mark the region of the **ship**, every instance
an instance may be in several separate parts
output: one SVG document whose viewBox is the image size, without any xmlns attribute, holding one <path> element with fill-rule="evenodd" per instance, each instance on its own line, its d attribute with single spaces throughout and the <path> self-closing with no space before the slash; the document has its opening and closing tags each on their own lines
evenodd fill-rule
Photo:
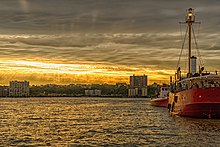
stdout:
<svg viewBox="0 0 220 147">
<path fill-rule="evenodd" d="M 169 91 L 169 86 L 167 84 L 163 84 L 160 88 L 157 95 L 157 98 L 155 98 L 151 99 L 150 103 L 152 106 L 161 107 L 168 107 L 168 96 L 170 89 Z"/>
<path fill-rule="evenodd" d="M 175 79 L 171 86 L 171 92 L 169 93 L 168 108 L 171 114 L 183 116 L 197 118 L 220 118 L 220 76 L 217 71 L 212 72 L 208 72 L 204 70 L 204 66 L 199 66 L 197 71 L 197 57 L 193 55 L 191 50 L 192 48 L 192 39 L 194 39 L 196 45 L 197 45 L 194 33 L 193 26 L 194 24 L 198 24 L 201 22 L 196 22 L 195 19 L 194 9 L 190 8 L 186 12 L 186 17 L 184 22 L 187 26 L 186 35 L 188 39 L 188 43 L 187 62 L 187 70 L 185 73 L 185 77 L 182 73 L 181 68 L 177 66 L 177 70 L 175 74 Z"/>
</svg>

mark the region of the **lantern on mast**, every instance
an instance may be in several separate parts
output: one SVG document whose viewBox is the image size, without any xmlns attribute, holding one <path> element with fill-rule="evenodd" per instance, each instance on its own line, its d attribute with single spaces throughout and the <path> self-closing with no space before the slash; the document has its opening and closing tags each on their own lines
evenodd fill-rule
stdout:
<svg viewBox="0 0 220 147">
<path fill-rule="evenodd" d="M 187 11 L 186 16 L 186 20 L 185 18 L 186 22 L 187 23 L 191 23 L 195 22 L 195 18 L 193 9 L 191 8 L 190 7 Z"/>
</svg>

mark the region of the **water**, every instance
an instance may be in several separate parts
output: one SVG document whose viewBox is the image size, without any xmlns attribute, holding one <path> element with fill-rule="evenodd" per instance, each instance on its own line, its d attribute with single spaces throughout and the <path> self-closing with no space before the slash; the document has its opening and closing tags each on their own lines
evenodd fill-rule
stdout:
<svg viewBox="0 0 220 147">
<path fill-rule="evenodd" d="M 30 98 L 22 99 L 0 99 L 0 146 L 218 146 L 220 143 L 220 120 L 186 118 L 175 116 L 170 116 L 166 108 L 154 107 L 150 106 L 149 99 L 132 99 L 110 98 Z"/>
</svg>

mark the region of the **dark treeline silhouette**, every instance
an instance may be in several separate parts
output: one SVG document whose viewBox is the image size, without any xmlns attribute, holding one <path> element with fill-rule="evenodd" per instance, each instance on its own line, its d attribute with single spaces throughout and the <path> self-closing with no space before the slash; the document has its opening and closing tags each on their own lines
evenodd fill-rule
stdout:
<svg viewBox="0 0 220 147">
<path fill-rule="evenodd" d="M 85 96 L 85 90 L 93 90 L 98 89 L 96 90 L 101 90 L 101 95 L 104 96 L 113 96 L 126 97 L 128 92 L 127 91 L 127 87 L 122 85 L 122 86 L 115 85 L 101 84 L 103 85 L 97 84 L 88 85 L 78 84 L 63 85 L 47 84 L 49 85 L 44 85 L 38 86 L 34 85 L 30 87 L 30 96 L 70 96 Z"/>
</svg>

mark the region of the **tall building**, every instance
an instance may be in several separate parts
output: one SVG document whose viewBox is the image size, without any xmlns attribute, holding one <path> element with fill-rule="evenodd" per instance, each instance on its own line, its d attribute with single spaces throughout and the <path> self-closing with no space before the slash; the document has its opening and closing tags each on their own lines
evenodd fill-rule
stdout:
<svg viewBox="0 0 220 147">
<path fill-rule="evenodd" d="M 29 82 L 27 81 L 10 81 L 9 92 L 9 97 L 28 97 L 29 95 Z"/>
<path fill-rule="evenodd" d="M 128 91 L 128 96 L 130 97 L 145 96 L 143 97 L 147 96 L 147 75 L 139 76 L 138 76 L 132 75 L 134 76 L 130 76 L 130 87 Z"/>
<path fill-rule="evenodd" d="M 147 75 L 139 76 L 138 76 L 132 75 L 134 76 L 130 76 L 130 87 L 133 88 L 140 88 L 140 89 L 147 86 Z"/>
</svg>

